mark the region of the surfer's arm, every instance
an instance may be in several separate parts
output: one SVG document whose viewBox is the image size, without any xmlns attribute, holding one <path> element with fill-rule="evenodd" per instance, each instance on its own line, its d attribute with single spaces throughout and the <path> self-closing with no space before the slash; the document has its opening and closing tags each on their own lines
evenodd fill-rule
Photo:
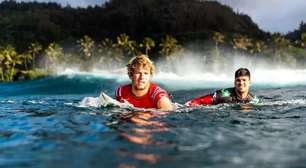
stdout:
<svg viewBox="0 0 306 168">
<path fill-rule="evenodd" d="M 157 87 L 154 91 L 152 95 L 153 100 L 152 100 L 156 106 L 156 108 L 161 110 L 164 111 L 173 111 L 174 109 L 173 104 L 172 106 L 172 102 L 168 93 L 163 89 L 159 87 Z"/>
<path fill-rule="evenodd" d="M 167 96 L 163 96 L 158 100 L 157 104 L 157 108 L 164 111 L 171 111 L 173 110 L 173 106 L 171 101 Z"/>
<path fill-rule="evenodd" d="M 212 95 L 207 95 L 200 97 L 190 100 L 184 104 L 190 107 L 192 106 L 203 105 L 209 105 L 213 104 L 214 100 Z"/>
</svg>

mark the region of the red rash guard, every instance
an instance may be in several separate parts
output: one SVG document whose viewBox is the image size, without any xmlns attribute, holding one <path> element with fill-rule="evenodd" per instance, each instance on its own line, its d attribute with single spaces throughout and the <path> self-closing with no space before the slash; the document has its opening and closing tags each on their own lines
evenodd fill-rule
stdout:
<svg viewBox="0 0 306 168">
<path fill-rule="evenodd" d="M 150 86 L 148 93 L 145 95 L 140 97 L 136 97 L 132 92 L 132 86 L 131 84 L 120 86 L 116 91 L 116 99 L 121 102 L 127 101 L 135 107 L 142 108 L 157 108 L 157 103 L 163 96 L 169 97 L 168 93 L 166 91 L 155 84 L 151 83 Z"/>
</svg>

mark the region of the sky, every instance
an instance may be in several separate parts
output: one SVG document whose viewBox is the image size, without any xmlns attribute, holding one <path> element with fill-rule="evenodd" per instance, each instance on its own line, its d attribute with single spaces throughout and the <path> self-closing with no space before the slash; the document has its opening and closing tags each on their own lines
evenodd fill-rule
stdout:
<svg viewBox="0 0 306 168">
<path fill-rule="evenodd" d="M 235 12 L 243 13 L 249 15 L 256 24 L 262 29 L 266 31 L 275 32 L 287 33 L 288 31 L 292 31 L 298 28 L 301 21 L 306 22 L 306 0 L 217 0 L 220 2 L 227 5 L 231 6 Z"/>
<path fill-rule="evenodd" d="M 216 0 L 224 4 L 228 5 L 233 8 L 235 12 L 243 13 L 249 15 L 252 19 L 262 30 L 271 32 L 275 32 L 286 33 L 294 30 L 298 28 L 301 21 L 306 22 L 306 0 Z M 69 4 L 73 7 L 82 6 L 80 7 L 85 7 L 89 5 L 98 5 L 102 4 L 107 0 L 37 0 L 35 1 L 42 2 L 50 1 L 59 3 L 65 6 Z M 16 0 L 19 1 L 34 1 L 32 0 Z"/>
</svg>

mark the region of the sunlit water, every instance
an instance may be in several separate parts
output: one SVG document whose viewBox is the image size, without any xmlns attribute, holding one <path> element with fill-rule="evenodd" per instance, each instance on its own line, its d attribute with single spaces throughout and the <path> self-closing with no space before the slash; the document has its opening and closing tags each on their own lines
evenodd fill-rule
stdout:
<svg viewBox="0 0 306 168">
<path fill-rule="evenodd" d="M 1 84 L 0 109 L 0 167 L 135 167 L 180 167 L 184 168 L 213 167 L 255 167 L 277 167 L 281 168 L 292 167 L 306 167 L 306 83 L 304 71 L 294 72 L 289 81 L 285 80 L 278 82 L 274 75 L 264 81 L 259 78 L 264 75 L 254 74 L 252 91 L 263 100 L 264 104 L 251 107 L 243 107 L 225 104 L 221 105 L 190 108 L 181 106 L 174 112 L 167 114 L 160 112 L 135 112 L 115 107 L 81 107 L 80 102 L 85 97 L 97 97 L 102 90 L 113 97 L 115 88 L 120 84 L 127 82 L 127 78 L 115 75 L 82 74 L 57 76 L 31 81 L 5 84 Z M 181 77 L 170 74 L 165 74 L 156 77 L 155 81 L 170 91 L 174 102 L 181 104 L 192 98 L 211 92 L 220 87 L 228 87 L 232 85 L 231 78 L 226 76 L 221 81 L 213 80 L 219 78 L 207 74 L 197 78 L 191 77 Z M 301 76 L 294 78 L 295 74 L 302 74 Z"/>
</svg>

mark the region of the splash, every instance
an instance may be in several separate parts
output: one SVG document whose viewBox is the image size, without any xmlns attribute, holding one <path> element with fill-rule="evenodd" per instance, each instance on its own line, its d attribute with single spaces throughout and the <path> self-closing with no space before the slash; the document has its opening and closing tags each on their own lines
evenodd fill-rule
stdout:
<svg viewBox="0 0 306 168">
<path fill-rule="evenodd" d="M 251 77 L 252 87 L 283 87 L 301 85 L 306 85 L 306 69 L 291 69 L 287 67 L 282 67 L 279 65 L 274 63 L 266 57 L 262 56 L 253 57 L 251 56 L 235 54 L 231 55 L 229 54 L 219 58 L 216 60 L 211 60 L 211 56 L 200 53 L 186 51 L 181 56 L 174 56 L 170 63 L 163 60 L 157 60 L 155 63 L 157 71 L 156 75 L 153 77 L 153 81 L 160 84 L 170 91 L 215 88 L 232 87 L 234 80 L 234 73 L 238 68 L 243 67 L 248 68 L 251 73 Z M 118 69 L 102 69 L 103 65 L 95 64 L 90 72 L 82 72 L 78 66 L 67 65 L 59 66 L 55 69 L 58 75 L 66 75 L 69 77 L 73 77 L 76 75 L 92 76 L 98 78 L 105 78 L 114 80 L 118 83 L 126 83 L 130 82 L 125 67 Z"/>
<path fill-rule="evenodd" d="M 291 99 L 289 100 L 283 100 L 273 101 L 267 102 L 269 101 L 263 102 L 262 106 L 263 105 L 266 106 L 280 106 L 295 105 L 306 105 L 306 99 Z"/>
<path fill-rule="evenodd" d="M 230 87 L 233 85 L 234 77 L 233 71 L 232 74 L 226 72 L 222 72 L 216 73 L 204 71 L 197 72 L 197 71 L 190 72 L 186 72 L 185 74 L 180 73 L 159 71 L 153 78 L 153 82 L 158 83 L 173 91 L 176 90 L 189 90 L 196 89 L 217 88 Z M 306 69 L 297 70 L 289 69 L 274 69 L 252 68 L 251 70 L 250 68 L 251 74 L 252 87 L 283 87 L 301 85 L 306 85 Z M 101 78 L 114 80 L 118 83 L 128 83 L 129 79 L 124 70 L 100 70 L 96 69 L 89 72 L 83 72 L 76 69 L 67 68 L 57 74 L 68 76 L 68 78 L 73 78 L 79 75 L 95 78 Z"/>
</svg>

